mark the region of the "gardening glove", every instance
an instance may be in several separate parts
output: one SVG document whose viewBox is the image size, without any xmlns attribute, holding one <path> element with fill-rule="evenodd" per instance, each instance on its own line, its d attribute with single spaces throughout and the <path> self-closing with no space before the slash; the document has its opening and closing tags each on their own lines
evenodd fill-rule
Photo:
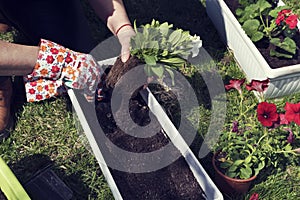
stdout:
<svg viewBox="0 0 300 200">
<path fill-rule="evenodd" d="M 47 40 L 41 39 L 39 52 L 37 61 L 32 73 L 24 77 L 27 100 L 29 102 L 40 101 L 66 92 L 66 87 L 76 89 L 83 89 L 84 95 L 88 101 L 93 101 L 96 88 L 102 74 L 102 70 L 100 67 L 91 55 L 77 52 L 71 50 L 53 42 Z"/>
<path fill-rule="evenodd" d="M 130 55 L 130 43 L 131 37 L 135 35 L 136 34 L 131 25 L 132 24 L 124 24 L 116 31 L 115 35 L 116 35 L 118 39 L 120 44 L 121 44 L 121 58 L 122 62 L 126 62 L 129 59 Z"/>
</svg>

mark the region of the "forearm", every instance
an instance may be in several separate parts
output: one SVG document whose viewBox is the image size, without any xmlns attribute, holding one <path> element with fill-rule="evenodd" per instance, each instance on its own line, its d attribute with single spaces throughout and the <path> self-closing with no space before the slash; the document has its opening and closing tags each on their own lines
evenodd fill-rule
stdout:
<svg viewBox="0 0 300 200">
<path fill-rule="evenodd" d="M 89 1 L 91 5 L 94 9 L 96 13 L 100 18 L 103 22 L 105 22 L 110 31 L 115 34 L 116 32 L 122 25 L 130 23 L 130 20 L 129 20 L 123 3 L 122 0 L 89 0 Z M 124 27 L 124 29 L 127 29 L 132 27 Z"/>
<path fill-rule="evenodd" d="M 22 45 L 0 41 L 0 76 L 5 76 L 16 75 L 21 76 L 26 75 L 32 72 L 38 56 L 39 47 L 35 46 L 30 46 Z"/>
</svg>

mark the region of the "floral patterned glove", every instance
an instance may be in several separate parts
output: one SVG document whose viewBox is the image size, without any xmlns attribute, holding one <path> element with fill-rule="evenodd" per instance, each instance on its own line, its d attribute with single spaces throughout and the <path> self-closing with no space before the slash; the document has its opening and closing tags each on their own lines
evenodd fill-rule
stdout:
<svg viewBox="0 0 300 200">
<path fill-rule="evenodd" d="M 91 55 L 73 51 L 53 42 L 42 39 L 40 43 L 40 48 L 37 61 L 32 73 L 24 77 L 27 100 L 29 102 L 40 101 L 55 96 L 59 95 L 66 91 L 65 86 L 75 89 L 83 89 L 84 94 L 88 101 L 93 101 L 97 85 L 102 74 L 102 70 L 100 67 Z"/>
</svg>

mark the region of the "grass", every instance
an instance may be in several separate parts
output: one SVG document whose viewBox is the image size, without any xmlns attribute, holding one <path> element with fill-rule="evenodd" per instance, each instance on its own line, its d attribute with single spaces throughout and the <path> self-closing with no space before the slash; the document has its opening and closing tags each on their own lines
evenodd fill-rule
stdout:
<svg viewBox="0 0 300 200">
<path fill-rule="evenodd" d="M 62 97 L 54 100 L 37 103 L 27 103 L 21 106 L 16 114 L 17 120 L 16 126 L 10 137 L 5 141 L 0 144 L 0 155 L 14 171 L 20 182 L 25 184 L 37 170 L 51 164 L 56 174 L 71 188 L 74 193 L 74 199 L 91 199 L 106 200 L 113 199 L 111 192 L 103 176 L 96 160 L 86 147 L 82 141 L 83 133 L 78 131 L 77 127 L 78 123 L 74 117 L 73 113 L 68 108 L 69 104 L 66 98 Z M 144 0 L 143 2 L 131 1 L 124 1 L 131 21 L 136 20 L 138 25 L 150 22 L 154 18 L 162 22 L 167 21 L 182 29 L 189 30 L 194 34 L 200 35 L 203 41 L 203 45 L 208 52 L 216 62 L 222 76 L 226 81 L 232 75 L 239 77 L 243 75 L 234 61 L 232 55 L 220 40 L 215 29 L 205 13 L 205 1 L 191 0 L 187 2 L 178 0 L 171 3 L 167 0 Z M 291 181 L 286 184 L 293 185 L 294 181 L 299 182 L 299 173 L 287 175 L 285 174 L 271 175 L 269 179 L 263 180 L 255 185 L 251 191 L 244 197 L 226 197 L 226 199 L 246 199 L 255 191 L 265 194 L 265 200 L 272 190 L 273 191 L 284 190 L 288 185 L 278 183 L 285 183 L 281 177 L 289 177 Z M 197 93 L 204 102 L 195 112 L 200 112 L 201 119 L 203 120 L 203 125 L 199 131 L 200 134 L 206 131 L 208 126 L 207 121 L 210 117 L 209 106 L 206 101 L 205 96 L 203 92 L 204 88 L 199 89 L 203 82 L 199 76 L 190 77 L 190 80 L 195 87 L 198 87 Z M 110 36 L 109 32 L 105 29 L 101 32 L 96 28 L 104 26 L 96 18 L 94 14 L 85 3 L 88 19 L 89 17 L 94 35 L 97 41 L 101 41 Z M 0 34 L 0 39 L 5 41 L 14 42 L 14 36 L 18 33 L 14 31 L 4 34 Z M 200 161 L 210 175 L 213 176 L 209 156 L 205 159 Z M 293 196 L 295 189 L 290 192 L 285 191 L 287 199 Z M 295 185 L 296 188 L 299 192 L 299 186 Z M 194 144 L 196 149 L 198 144 Z"/>
<path fill-rule="evenodd" d="M 275 174 L 271 175 L 264 181 L 260 183 L 255 185 L 249 192 L 247 196 L 248 199 L 253 193 L 258 193 L 261 200 L 262 199 L 266 200 L 279 199 L 299 199 L 300 197 L 299 191 L 300 187 L 300 168 L 298 167 L 290 167 L 285 171 Z"/>
</svg>

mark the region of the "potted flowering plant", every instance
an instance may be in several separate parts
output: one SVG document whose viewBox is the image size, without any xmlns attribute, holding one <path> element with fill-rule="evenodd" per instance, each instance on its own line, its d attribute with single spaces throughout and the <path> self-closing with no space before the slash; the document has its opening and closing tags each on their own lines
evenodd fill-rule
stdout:
<svg viewBox="0 0 300 200">
<path fill-rule="evenodd" d="M 228 119 L 220 136 L 219 141 L 214 147 L 215 154 L 213 158 L 213 164 L 219 175 L 223 175 L 227 176 L 226 180 L 220 185 L 228 187 L 222 190 L 228 193 L 232 192 L 233 188 L 242 193 L 247 192 L 252 180 L 266 167 L 283 168 L 287 165 L 295 165 L 299 162 L 300 150 L 300 138 L 299 131 L 300 119 L 297 113 L 300 111 L 300 103 L 294 103 L 286 102 L 285 99 L 267 102 L 264 97 L 264 92 L 267 88 L 269 83 L 268 79 L 261 81 L 257 80 L 253 80 L 243 88 L 246 79 L 233 79 L 225 87 L 228 91 L 233 89 L 228 94 L 229 103 L 228 110 Z M 243 188 L 239 188 L 239 183 L 243 180 L 247 180 Z M 258 98 L 253 97 L 251 91 L 256 91 Z M 238 183 L 231 183 L 234 179 L 238 179 Z"/>
<path fill-rule="evenodd" d="M 272 4 L 265 0 L 259 0 L 255 3 L 251 3 L 250 5 L 248 1 L 239 1 L 243 8 L 238 8 L 236 11 L 236 15 L 238 16 L 238 20 L 242 25 L 242 27 L 253 42 L 257 42 L 266 39 L 271 47 L 269 50 L 270 56 L 274 56 L 286 58 L 292 58 L 296 53 L 296 44 L 294 36 L 298 31 L 297 25 L 298 21 L 298 16 L 285 6 L 279 6 L 272 9 Z"/>
<path fill-rule="evenodd" d="M 298 16 L 294 13 L 292 8 L 285 5 L 282 1 L 266 0 L 206 0 L 206 8 L 208 15 L 212 20 L 222 39 L 232 51 L 236 60 L 240 65 L 248 80 L 263 80 L 268 78 L 270 82 L 264 97 L 269 99 L 288 95 L 300 91 L 298 84 L 300 74 L 299 53 L 299 28 L 295 25 L 299 24 Z"/>
</svg>

